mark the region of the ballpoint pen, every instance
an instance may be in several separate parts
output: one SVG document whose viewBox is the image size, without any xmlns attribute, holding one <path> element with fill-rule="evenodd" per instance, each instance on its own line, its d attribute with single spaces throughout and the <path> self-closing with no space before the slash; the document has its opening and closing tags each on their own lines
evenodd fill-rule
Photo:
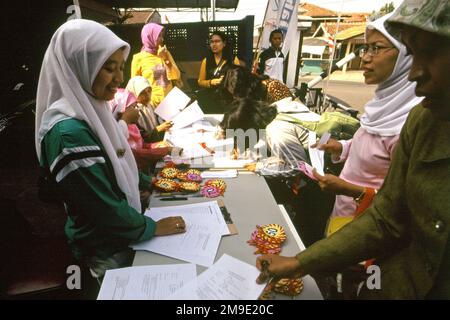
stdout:
<svg viewBox="0 0 450 320">
<path fill-rule="evenodd" d="M 164 201 L 173 201 L 184 200 L 188 200 L 188 198 L 186 197 L 169 197 L 167 198 L 162 198 L 159 200 Z"/>
</svg>

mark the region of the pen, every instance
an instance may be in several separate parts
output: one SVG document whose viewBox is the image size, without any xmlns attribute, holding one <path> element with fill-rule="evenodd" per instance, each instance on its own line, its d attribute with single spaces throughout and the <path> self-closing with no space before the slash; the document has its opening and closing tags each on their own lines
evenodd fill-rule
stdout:
<svg viewBox="0 0 450 320">
<path fill-rule="evenodd" d="M 169 197 L 167 198 L 162 198 L 159 200 L 164 201 L 173 201 L 184 200 L 188 200 L 188 198 L 186 197 Z"/>
<path fill-rule="evenodd" d="M 200 144 L 205 150 L 211 154 L 214 154 L 215 152 L 215 151 L 211 149 L 208 147 L 207 147 L 206 143 L 200 143 Z"/>
</svg>

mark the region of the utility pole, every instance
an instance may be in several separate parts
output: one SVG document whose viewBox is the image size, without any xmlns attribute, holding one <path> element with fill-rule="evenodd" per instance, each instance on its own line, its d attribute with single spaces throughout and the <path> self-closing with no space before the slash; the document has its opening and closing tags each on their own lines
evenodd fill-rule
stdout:
<svg viewBox="0 0 450 320">
<path fill-rule="evenodd" d="M 217 20 L 215 19 L 216 7 L 216 2 L 215 0 L 211 0 L 211 5 L 212 17 L 212 21 L 213 21 Z"/>
</svg>

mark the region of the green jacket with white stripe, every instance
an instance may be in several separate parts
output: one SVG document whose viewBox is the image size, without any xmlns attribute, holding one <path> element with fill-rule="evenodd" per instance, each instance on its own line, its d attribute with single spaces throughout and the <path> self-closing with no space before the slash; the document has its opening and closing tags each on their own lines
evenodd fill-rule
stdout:
<svg viewBox="0 0 450 320">
<path fill-rule="evenodd" d="M 75 257 L 79 259 L 94 257 L 106 258 L 127 248 L 131 242 L 148 240 L 153 237 L 156 226 L 155 222 L 134 209 L 128 203 L 125 195 L 120 189 L 117 183 L 112 165 L 101 143 L 85 122 L 74 119 L 67 119 L 56 124 L 45 136 L 42 142 L 41 166 L 50 169 L 51 174 L 55 179 L 64 201 L 68 215 L 65 232 Z M 149 179 L 146 175 L 140 174 L 140 186 L 148 185 Z"/>
</svg>

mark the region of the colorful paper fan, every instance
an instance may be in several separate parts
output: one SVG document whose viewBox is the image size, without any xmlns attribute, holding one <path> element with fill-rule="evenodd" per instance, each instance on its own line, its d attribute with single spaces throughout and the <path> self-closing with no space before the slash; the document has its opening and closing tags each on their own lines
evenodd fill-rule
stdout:
<svg viewBox="0 0 450 320">
<path fill-rule="evenodd" d="M 177 176 L 178 179 L 182 181 L 197 182 L 202 182 L 201 171 L 194 169 L 189 169 L 189 170 L 182 172 L 180 171 Z"/>
<path fill-rule="evenodd" d="M 179 184 L 179 189 L 183 191 L 194 192 L 196 192 L 200 190 L 200 184 L 196 182 L 182 182 L 180 183 Z"/>
<path fill-rule="evenodd" d="M 168 192 L 176 191 L 178 188 L 178 184 L 174 181 L 170 179 L 158 179 L 154 184 L 157 188 L 163 191 Z"/>
<path fill-rule="evenodd" d="M 252 234 L 250 240 L 247 241 L 250 245 L 258 247 L 254 254 L 277 254 L 281 252 L 281 244 L 285 241 L 286 237 L 283 227 L 277 224 L 271 224 L 263 226 L 257 226 L 257 228 Z"/>
<path fill-rule="evenodd" d="M 220 196 L 223 194 L 222 190 L 221 190 L 215 186 L 207 185 L 206 185 L 202 187 L 201 192 L 202 195 L 208 198 L 215 198 Z"/>
<path fill-rule="evenodd" d="M 218 188 L 224 192 L 226 191 L 227 186 L 224 180 L 220 179 L 212 179 L 205 182 L 205 185 L 214 186 Z"/>
<path fill-rule="evenodd" d="M 163 171 L 160 172 L 160 176 L 167 179 L 172 179 L 176 178 L 179 172 L 179 171 L 177 168 L 173 167 L 167 167 L 161 170 Z"/>
<path fill-rule="evenodd" d="M 272 291 L 289 296 L 296 296 L 300 294 L 303 290 L 304 286 L 302 278 L 296 278 L 292 279 L 288 278 L 283 278 L 278 281 L 275 284 Z"/>
</svg>

